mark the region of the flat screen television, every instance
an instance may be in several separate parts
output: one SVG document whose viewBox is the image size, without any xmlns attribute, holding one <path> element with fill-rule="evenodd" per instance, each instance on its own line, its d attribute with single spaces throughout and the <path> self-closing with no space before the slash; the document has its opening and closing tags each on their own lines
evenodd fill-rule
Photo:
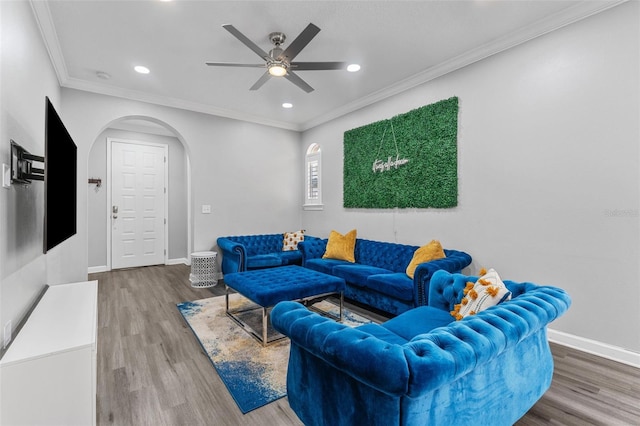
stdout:
<svg viewBox="0 0 640 426">
<path fill-rule="evenodd" d="M 77 147 L 49 99 L 46 96 L 45 123 L 45 205 L 44 228 L 44 253 L 76 234 L 77 228 Z"/>
</svg>

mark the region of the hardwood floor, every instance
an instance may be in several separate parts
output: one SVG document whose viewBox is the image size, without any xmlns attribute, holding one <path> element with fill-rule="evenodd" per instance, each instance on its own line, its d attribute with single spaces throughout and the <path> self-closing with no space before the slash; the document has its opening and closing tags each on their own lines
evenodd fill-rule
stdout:
<svg viewBox="0 0 640 426">
<path fill-rule="evenodd" d="M 93 274 L 89 278 L 99 280 L 98 313 L 98 358 L 97 425 L 301 425 L 300 421 L 290 409 L 286 397 L 243 416 L 175 306 L 179 302 L 201 299 L 223 294 L 223 285 L 208 289 L 193 289 L 188 282 L 189 267 L 184 265 L 147 267 Z M 558 345 L 551 345 L 556 365 L 552 388 L 516 425 L 640 425 L 640 370 Z"/>
</svg>

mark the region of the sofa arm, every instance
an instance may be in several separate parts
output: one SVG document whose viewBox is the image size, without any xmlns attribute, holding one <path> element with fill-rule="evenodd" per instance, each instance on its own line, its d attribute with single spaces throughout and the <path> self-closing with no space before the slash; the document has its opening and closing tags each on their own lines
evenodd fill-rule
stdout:
<svg viewBox="0 0 640 426">
<path fill-rule="evenodd" d="M 298 248 L 302 255 L 302 265 L 305 266 L 306 259 L 321 258 L 326 251 L 327 239 L 311 238 L 305 237 L 305 240 L 299 243 Z"/>
<path fill-rule="evenodd" d="M 472 260 L 471 256 L 465 252 L 454 250 L 445 250 L 446 257 L 444 258 L 422 263 L 417 266 L 414 276 L 414 300 L 415 306 L 423 306 L 428 304 L 429 286 L 431 278 L 436 271 L 440 270 L 444 270 L 451 273 L 455 273 L 459 272 L 464 268 L 471 264 Z"/>
<path fill-rule="evenodd" d="M 241 244 L 224 237 L 219 237 L 217 240 L 217 244 L 222 253 L 222 270 L 223 274 L 246 271 L 246 247 Z"/>
<path fill-rule="evenodd" d="M 500 355 L 517 345 L 526 345 L 519 348 L 521 353 L 539 354 L 543 350 L 548 351 L 546 328 L 548 324 L 565 313 L 571 305 L 571 298 L 563 289 L 549 286 L 538 286 L 528 283 L 524 283 L 530 290 L 510 301 L 499 304 L 477 314 L 446 326 L 435 329 L 428 333 L 416 336 L 405 348 L 412 379 L 410 385 L 409 395 L 416 395 L 432 391 L 445 384 L 450 383 L 491 361 L 497 360 Z M 502 357 L 503 369 L 516 368 L 515 363 L 524 361 L 511 355 L 511 359 Z M 553 371 L 547 371 L 548 375 L 550 380 Z M 515 364 L 508 365 L 509 361 Z"/>
<path fill-rule="evenodd" d="M 310 354 L 322 360 L 334 368 L 369 386 L 387 394 L 397 396 L 405 394 L 408 390 L 409 370 L 402 346 L 387 343 L 367 333 L 350 327 L 312 312 L 299 303 L 286 301 L 278 303 L 271 311 L 271 321 L 274 328 L 290 338 L 292 345 L 297 345 Z"/>
</svg>

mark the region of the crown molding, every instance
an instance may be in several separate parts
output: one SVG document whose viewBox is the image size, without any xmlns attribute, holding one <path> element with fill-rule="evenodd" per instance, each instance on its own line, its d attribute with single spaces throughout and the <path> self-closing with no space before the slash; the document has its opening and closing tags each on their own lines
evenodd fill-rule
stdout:
<svg viewBox="0 0 640 426">
<path fill-rule="evenodd" d="M 301 127 L 294 123 L 267 119 L 263 117 L 232 110 L 214 107 L 210 105 L 164 96 L 159 96 L 139 91 L 130 90 L 102 84 L 90 82 L 70 77 L 65 62 L 47 1 L 30 0 L 31 7 L 37 24 L 39 28 L 59 83 L 61 87 L 79 90 L 154 104 L 164 106 L 197 112 L 279 128 L 287 130 L 300 131 Z"/>
<path fill-rule="evenodd" d="M 49 7 L 48 2 L 44 1 L 38 1 L 30 0 L 30 4 L 38 27 L 42 37 L 60 86 L 63 86 L 63 82 L 67 78 L 68 73 L 62 52 Z"/>
<path fill-rule="evenodd" d="M 169 97 L 153 95 L 147 93 L 93 83 L 69 77 L 47 1 L 29 0 L 60 85 L 64 87 L 181 109 L 290 130 L 302 132 L 423 84 L 444 75 L 576 22 L 624 3 L 629 0 L 584 1 L 515 32 L 462 54 L 458 56 L 356 100 L 301 124 L 267 119 L 262 117 L 200 103 Z"/>
<path fill-rule="evenodd" d="M 301 131 L 305 131 L 324 123 L 337 118 L 413 88 L 447 74 L 551 32 L 624 3 L 629 0 L 612 0 L 606 2 L 586 1 L 557 13 L 508 35 L 469 51 L 405 79 L 331 111 L 330 113 L 319 116 L 302 124 Z"/>
<path fill-rule="evenodd" d="M 294 123 L 280 121 L 267 119 L 263 117 L 240 112 L 227 109 L 219 108 L 209 105 L 166 96 L 159 96 L 143 92 L 90 82 L 79 79 L 67 77 L 62 84 L 62 87 L 111 96 L 158 105 L 212 115 L 220 117 L 244 121 L 262 125 L 296 131 L 301 131 L 300 127 Z"/>
</svg>

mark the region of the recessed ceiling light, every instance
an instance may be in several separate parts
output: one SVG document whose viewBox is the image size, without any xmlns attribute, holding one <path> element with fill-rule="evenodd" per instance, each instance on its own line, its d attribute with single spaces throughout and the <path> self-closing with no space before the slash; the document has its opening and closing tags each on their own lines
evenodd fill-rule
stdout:
<svg viewBox="0 0 640 426">
<path fill-rule="evenodd" d="M 293 104 L 288 102 L 286 102 L 282 104 L 282 107 L 285 108 L 292 108 L 293 106 Z"/>
<path fill-rule="evenodd" d="M 135 66 L 134 69 L 137 72 L 143 74 L 149 74 L 150 72 L 150 70 L 146 67 L 142 66 L 138 65 L 140 66 Z"/>
<path fill-rule="evenodd" d="M 347 71 L 352 72 L 356 72 L 360 70 L 360 65 L 356 64 L 351 64 L 347 66 Z"/>
</svg>

